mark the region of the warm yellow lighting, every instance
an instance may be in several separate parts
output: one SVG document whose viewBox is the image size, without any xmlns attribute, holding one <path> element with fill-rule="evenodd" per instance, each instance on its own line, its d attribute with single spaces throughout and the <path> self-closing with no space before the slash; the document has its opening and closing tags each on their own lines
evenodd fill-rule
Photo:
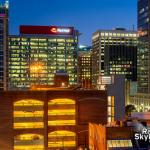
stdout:
<svg viewBox="0 0 150 150">
<path fill-rule="evenodd" d="M 109 140 L 108 139 L 107 144 L 109 148 L 116 147 L 133 147 L 131 140 Z"/>
<path fill-rule="evenodd" d="M 60 142 L 57 141 L 55 142 L 48 142 L 48 147 L 63 147 L 61 146 L 68 147 L 75 147 L 76 146 L 75 141 L 69 141 L 71 142 L 67 141 L 58 141 Z"/>
<path fill-rule="evenodd" d="M 43 69 L 44 64 L 41 62 L 35 62 L 31 64 L 30 67 L 30 73 L 41 73 L 41 72 Z"/>
<path fill-rule="evenodd" d="M 51 126 L 59 126 L 70 125 L 74 125 L 76 124 L 75 117 L 75 101 L 71 99 L 64 98 L 62 99 L 55 99 L 48 102 L 48 117 L 49 115 L 48 121 L 48 125 Z"/>
<path fill-rule="evenodd" d="M 54 99 L 50 101 L 49 101 L 48 105 L 56 105 L 69 104 L 75 104 L 75 101 L 71 99 L 63 98 L 61 99 Z"/>
<path fill-rule="evenodd" d="M 42 122 L 28 122 L 24 123 L 14 123 L 14 129 L 21 129 L 34 128 L 44 128 L 44 123 Z"/>
<path fill-rule="evenodd" d="M 26 111 L 14 111 L 14 115 L 15 119 L 17 117 L 43 117 L 44 116 L 44 112 L 42 111 L 28 111 L 30 112 Z"/>
<path fill-rule="evenodd" d="M 70 131 L 60 130 L 62 131 L 55 131 L 51 133 L 48 134 L 48 137 L 55 137 L 57 134 L 60 138 L 60 136 L 75 136 L 75 133 Z"/>
<path fill-rule="evenodd" d="M 75 120 L 57 120 L 53 121 L 48 121 L 48 125 L 51 126 L 58 126 L 71 125 L 75 125 Z"/>
<path fill-rule="evenodd" d="M 114 101 L 114 96 L 108 96 L 108 100 L 107 113 L 108 116 L 107 121 L 109 123 L 113 122 L 114 120 L 115 107 L 114 104 L 115 106 Z"/>
<path fill-rule="evenodd" d="M 44 128 L 44 121 L 43 123 L 44 112 L 43 107 L 44 103 L 40 101 L 32 99 L 24 99 L 26 100 L 21 100 L 14 103 L 14 128 L 16 129 L 33 128 Z"/>
<path fill-rule="evenodd" d="M 75 147 L 76 145 L 76 141 L 75 143 L 76 139 L 76 134 L 73 132 L 67 131 L 63 131 L 63 130 L 61 131 L 56 131 L 48 134 L 48 147 L 55 147 L 53 148 L 58 147 L 63 147 L 61 146 L 66 147 Z"/>
<path fill-rule="evenodd" d="M 61 109 L 57 109 L 59 110 L 49 110 L 48 113 L 49 116 L 52 115 L 56 116 L 54 115 L 61 115 L 59 116 L 64 115 L 75 115 L 75 109 L 63 109 L 65 110 Z"/>
<path fill-rule="evenodd" d="M 14 137 L 14 150 L 36 150 L 34 149 L 39 150 L 44 150 L 44 136 L 37 134 L 21 134 L 23 135 L 18 135 Z"/>
<path fill-rule="evenodd" d="M 31 99 L 24 99 L 26 100 L 21 100 L 14 103 L 14 106 L 42 106 L 45 104 L 42 102 L 37 100 Z"/>
<path fill-rule="evenodd" d="M 23 135 L 19 135 L 15 137 L 15 140 L 39 140 L 45 138 L 41 135 L 37 134 L 21 134 Z"/>
<path fill-rule="evenodd" d="M 31 146 L 33 145 L 29 146 L 26 145 L 22 146 L 14 146 L 14 150 L 44 150 L 44 146 L 40 145 L 35 145 Z"/>
</svg>

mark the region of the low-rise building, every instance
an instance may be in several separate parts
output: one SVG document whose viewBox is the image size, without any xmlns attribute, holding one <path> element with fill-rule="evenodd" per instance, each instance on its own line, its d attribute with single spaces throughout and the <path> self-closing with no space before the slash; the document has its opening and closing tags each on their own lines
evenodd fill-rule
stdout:
<svg viewBox="0 0 150 150">
<path fill-rule="evenodd" d="M 61 90 L 54 88 L 53 90 L 45 91 L 14 91 L 0 92 L 0 97 L 1 101 L 0 106 L 0 150 L 23 150 L 27 149 L 31 150 L 35 149 L 42 150 L 46 149 L 49 150 L 56 150 L 57 148 L 61 149 L 74 150 L 81 146 L 88 145 L 88 123 L 91 122 L 98 124 L 107 124 L 108 116 L 108 110 L 114 111 L 110 104 L 109 106 L 107 101 L 114 100 L 113 96 L 107 96 L 107 91 L 89 90 L 83 90 L 61 89 Z"/>
</svg>

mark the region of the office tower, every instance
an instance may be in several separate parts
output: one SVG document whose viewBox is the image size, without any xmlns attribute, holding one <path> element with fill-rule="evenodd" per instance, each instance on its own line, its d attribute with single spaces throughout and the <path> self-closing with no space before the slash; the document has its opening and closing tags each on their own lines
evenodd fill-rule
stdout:
<svg viewBox="0 0 150 150">
<path fill-rule="evenodd" d="M 92 87 L 92 50 L 91 52 L 92 48 L 89 46 L 90 47 L 83 46 L 81 47 L 79 47 L 78 58 L 78 84 L 81 85 L 82 88 L 91 89 Z"/>
<path fill-rule="evenodd" d="M 99 76 L 102 75 L 108 75 L 121 74 L 125 75 L 126 79 L 130 81 L 136 81 L 137 79 L 137 33 L 133 31 L 128 31 L 124 29 L 120 28 L 117 28 L 113 30 L 100 30 L 94 33 L 92 39 L 93 46 L 92 49 L 92 57 L 93 67 L 92 72 L 93 84 L 96 88 L 97 86 L 97 81 Z"/>
<path fill-rule="evenodd" d="M 8 16 L 9 4 L 7 0 L 4 5 L 2 3 L 0 6 L 0 90 L 7 90 L 7 85 L 8 69 L 7 71 L 8 67 L 8 62 L 7 58 L 8 54 L 8 43 L 7 45 L 8 41 L 7 43 L 8 35 Z"/>
<path fill-rule="evenodd" d="M 138 0 L 138 30 L 139 36 L 138 53 L 138 65 L 137 69 L 138 73 L 138 92 L 141 93 L 150 93 L 150 52 L 149 54 L 150 48 L 150 44 L 149 46 L 150 38 L 149 34 L 150 30 L 149 28 L 150 26 L 150 22 L 149 24 L 150 16 L 150 10 L 149 6 L 150 2 L 149 0 Z"/>
<path fill-rule="evenodd" d="M 55 74 L 59 73 L 64 72 L 69 75 L 69 85 L 72 86 L 77 84 L 77 60 L 78 38 L 78 31 L 73 28 L 75 27 L 69 27 L 47 26 L 20 26 L 20 35 L 13 35 L 9 36 L 9 88 L 13 90 L 14 89 L 29 89 L 33 86 L 38 85 L 47 85 L 49 86 L 54 85 L 54 78 Z"/>
</svg>

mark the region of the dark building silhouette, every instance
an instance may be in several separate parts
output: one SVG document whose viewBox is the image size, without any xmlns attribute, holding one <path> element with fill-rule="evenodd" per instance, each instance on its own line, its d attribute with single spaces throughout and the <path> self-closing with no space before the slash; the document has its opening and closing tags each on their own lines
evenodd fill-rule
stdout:
<svg viewBox="0 0 150 150">
<path fill-rule="evenodd" d="M 8 1 L 5 1 L 5 4 L 0 4 L 0 91 L 3 90 L 7 90 L 8 78 L 8 17 L 9 5 Z"/>
</svg>

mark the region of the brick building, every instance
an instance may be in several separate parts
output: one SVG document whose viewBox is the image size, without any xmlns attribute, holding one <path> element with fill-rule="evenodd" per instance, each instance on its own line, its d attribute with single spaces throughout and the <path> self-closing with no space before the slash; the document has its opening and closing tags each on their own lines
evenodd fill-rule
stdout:
<svg viewBox="0 0 150 150">
<path fill-rule="evenodd" d="M 67 150 L 74 150 L 81 146 L 88 146 L 88 123 L 91 122 L 98 124 L 107 124 L 107 99 L 108 99 L 106 91 L 94 91 L 68 90 L 70 89 L 62 90 L 55 90 L 43 91 L 14 91 L 0 92 L 0 97 L 1 101 L 0 106 L 0 146 L 1 150 L 25 150 L 25 148 L 32 150 L 47 150 L 52 149 L 50 150 L 62 149 L 67 148 Z"/>
</svg>

